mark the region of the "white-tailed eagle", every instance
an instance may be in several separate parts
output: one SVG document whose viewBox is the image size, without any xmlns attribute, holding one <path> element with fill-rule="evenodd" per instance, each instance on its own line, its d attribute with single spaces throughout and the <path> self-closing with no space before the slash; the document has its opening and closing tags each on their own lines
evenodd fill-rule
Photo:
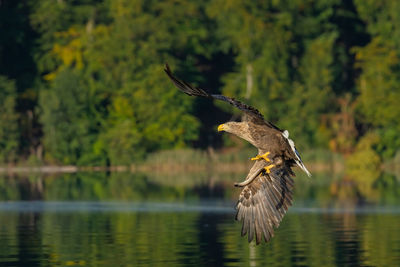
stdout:
<svg viewBox="0 0 400 267">
<path fill-rule="evenodd" d="M 244 112 L 244 116 L 241 122 L 227 122 L 218 126 L 218 131 L 225 131 L 234 134 L 243 139 L 249 142 L 258 149 L 258 155 L 250 160 L 255 161 L 247 176 L 245 181 L 234 185 L 243 188 L 236 206 L 236 220 L 243 221 L 241 234 L 243 236 L 248 234 L 248 241 L 251 242 L 255 236 L 257 245 L 262 241 L 262 236 L 267 243 L 274 234 L 274 228 L 278 227 L 289 206 L 292 206 L 293 179 L 294 173 L 291 168 L 297 165 L 309 176 L 311 175 L 304 165 L 298 152 L 295 147 L 294 142 L 289 138 L 289 134 L 287 130 L 281 130 L 270 122 L 265 120 L 261 113 L 256 109 L 233 98 L 227 97 L 222 95 L 210 94 L 203 90 L 175 77 L 172 73 L 167 63 L 164 70 L 176 87 L 190 96 L 197 96 L 224 101 L 234 106 Z"/>
</svg>

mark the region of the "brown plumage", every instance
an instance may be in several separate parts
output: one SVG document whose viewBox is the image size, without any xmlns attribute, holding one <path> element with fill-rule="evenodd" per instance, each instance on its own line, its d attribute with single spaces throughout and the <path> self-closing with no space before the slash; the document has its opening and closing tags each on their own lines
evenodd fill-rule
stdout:
<svg viewBox="0 0 400 267">
<path fill-rule="evenodd" d="M 310 174 L 304 165 L 296 148 L 293 141 L 289 137 L 289 133 L 280 129 L 265 119 L 258 110 L 235 99 L 221 95 L 210 94 L 203 90 L 175 77 L 170 70 L 168 64 L 164 67 L 166 73 L 178 89 L 191 96 L 198 96 L 225 101 L 243 111 L 245 115 L 241 122 L 228 122 L 223 124 L 218 127 L 218 131 L 225 131 L 236 135 L 246 140 L 258 148 L 258 155 L 251 159 L 256 161 L 250 170 L 244 182 L 236 183 L 235 186 L 243 187 L 236 206 L 236 220 L 243 221 L 242 228 L 242 235 L 248 234 L 248 241 L 251 242 L 255 236 L 257 245 L 262 241 L 262 236 L 267 243 L 274 234 L 274 228 L 278 227 L 292 201 L 293 179 L 290 177 L 295 175 L 290 167 L 297 165 L 310 176 Z"/>
</svg>

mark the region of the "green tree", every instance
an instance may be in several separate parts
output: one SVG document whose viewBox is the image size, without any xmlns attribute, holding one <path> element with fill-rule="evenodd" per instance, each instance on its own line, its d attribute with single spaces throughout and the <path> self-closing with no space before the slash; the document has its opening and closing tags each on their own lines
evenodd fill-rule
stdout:
<svg viewBox="0 0 400 267">
<path fill-rule="evenodd" d="M 111 93 L 111 103 L 108 109 L 109 113 L 105 127 L 98 144 L 103 149 L 107 151 L 113 163 L 125 163 L 134 158 L 140 158 L 147 152 L 162 149 L 185 146 L 197 138 L 198 121 L 190 113 L 193 100 L 183 95 L 174 88 L 166 78 L 162 68 L 164 62 L 176 63 L 172 54 L 187 53 L 187 58 L 193 60 L 193 55 L 210 53 L 201 42 L 209 38 L 203 24 L 199 21 L 202 17 L 201 5 L 192 2 L 172 1 L 167 3 L 155 1 L 151 3 L 147 1 L 120 1 L 112 3 L 111 8 L 113 23 L 104 29 L 103 40 L 94 52 L 102 54 L 103 62 L 111 65 L 115 91 Z M 199 19 L 187 20 L 188 16 L 198 17 Z"/>
<path fill-rule="evenodd" d="M 72 130 L 70 134 L 61 129 L 58 141 L 48 136 L 58 126 L 52 125 L 59 121 L 58 116 L 75 118 L 76 114 L 69 111 L 62 112 L 57 115 L 57 105 L 51 108 L 46 106 L 49 98 L 72 99 L 81 92 L 64 77 L 70 70 L 81 79 L 79 86 L 87 99 L 84 104 L 80 99 L 65 103 L 66 110 L 73 110 L 75 105 L 87 112 L 87 119 L 72 120 L 73 125 L 81 123 L 84 127 L 93 124 L 100 127 L 93 127 L 89 130 L 92 142 L 81 141 L 74 145 L 79 151 L 65 147 L 56 158 L 64 162 L 74 162 L 83 157 L 87 159 L 94 157 L 108 157 L 112 164 L 128 163 L 137 158 L 143 158 L 146 152 L 162 149 L 185 146 L 197 138 L 198 121 L 190 113 L 193 101 L 180 93 L 169 83 L 162 69 L 164 62 L 176 62 L 174 54 L 183 54 L 184 50 L 189 60 L 194 60 L 194 55 L 210 55 L 210 50 L 202 43 L 210 38 L 205 25 L 206 18 L 202 10 L 204 4 L 178 1 L 163 2 L 135 1 L 122 1 L 110 2 L 106 1 L 92 6 L 92 13 L 88 6 L 68 3 L 47 3 L 57 10 L 66 10 L 72 20 L 49 27 L 39 28 L 45 32 L 42 37 L 53 45 L 42 46 L 44 58 L 48 58 L 50 63 L 43 67 L 44 77 L 49 85 L 50 91 L 44 92 L 41 102 L 45 149 L 51 151 L 49 155 L 56 154 L 54 148 L 62 138 L 67 138 L 65 144 L 71 146 L 71 133 L 79 133 L 86 137 L 85 132 Z M 102 9 L 107 9 L 108 13 L 101 13 L 103 17 L 98 19 L 97 15 Z M 37 25 L 41 25 L 41 14 L 36 14 L 40 19 L 36 18 Z M 67 90 L 72 91 L 64 96 L 59 92 Z M 77 14 L 83 14 L 84 19 L 76 19 Z M 189 15 L 200 19 L 187 20 Z M 65 20 L 62 16 L 55 20 Z M 83 127 L 76 125 L 70 129 Z M 67 153 L 72 153 L 70 158 Z"/>
<path fill-rule="evenodd" d="M 357 66 L 361 71 L 357 88 L 359 92 L 358 100 L 358 104 L 360 120 L 365 124 L 372 126 L 372 130 L 377 132 L 380 136 L 381 141 L 377 146 L 377 151 L 386 158 L 391 157 L 395 154 L 396 150 L 400 149 L 400 109 L 398 103 L 400 96 L 400 51 L 399 47 L 400 43 L 400 30 L 398 22 L 400 21 L 400 5 L 395 1 L 372 2 L 370 1 L 355 1 L 356 5 L 361 17 L 367 24 L 367 28 L 372 37 L 372 39 L 368 45 L 354 49 L 356 53 Z"/>
<path fill-rule="evenodd" d="M 37 121 L 37 117 L 34 111 L 37 103 L 37 98 L 38 92 L 35 83 L 37 79 L 36 63 L 33 54 L 37 37 L 30 23 L 28 15 L 32 12 L 30 0 L 22 0 L 20 1 L 1 1 L 0 6 L 0 27 L 1 31 L 0 38 L 0 75 L 6 77 L 6 79 L 11 80 L 15 89 L 13 93 L 14 111 L 17 118 L 10 131 L 16 131 L 19 138 L 16 140 L 18 148 L 15 152 L 13 160 L 18 156 L 25 159 L 30 153 L 34 153 L 39 145 L 40 133 L 40 127 Z M 13 137 L 10 146 L 15 148 Z M 2 77 L 2 87 L 7 82 Z"/>
<path fill-rule="evenodd" d="M 81 76 L 77 73 L 71 70 L 66 69 L 59 73 L 50 87 L 47 89 L 42 90 L 39 101 L 41 112 L 41 122 L 43 125 L 44 138 L 43 140 L 46 151 L 46 159 L 50 161 L 57 161 L 65 164 L 88 163 L 97 163 L 102 159 L 93 157 L 93 145 L 97 136 L 96 122 L 93 118 L 90 108 L 87 103 L 91 102 L 85 89 L 80 82 Z"/>
<path fill-rule="evenodd" d="M 235 53 L 236 71 L 228 74 L 224 77 L 225 86 L 223 90 L 226 94 L 238 96 L 249 99 L 250 103 L 257 107 L 268 119 L 291 131 L 300 144 L 311 146 L 317 145 L 326 147 L 328 142 L 328 134 L 320 135 L 321 116 L 329 112 L 335 112 L 335 106 L 331 104 L 335 97 L 333 84 L 337 82 L 337 73 L 343 59 L 336 58 L 335 55 L 345 48 L 337 45 L 340 25 L 335 25 L 334 20 L 343 16 L 336 10 L 347 9 L 339 5 L 339 1 L 331 0 L 314 2 L 310 1 L 254 1 L 250 2 L 237 0 L 225 5 L 225 1 L 214 0 L 209 9 L 209 15 L 218 21 L 219 33 L 225 41 L 222 48 L 232 49 Z M 343 57 L 348 56 L 344 53 Z"/>
<path fill-rule="evenodd" d="M 323 146 L 327 145 L 329 136 L 324 136 L 325 132 L 321 130 L 321 115 L 326 114 L 333 110 L 328 104 L 333 102 L 334 96 L 332 85 L 334 78 L 334 72 L 332 66 L 334 59 L 333 49 L 337 36 L 335 32 L 331 33 L 325 33 L 310 41 L 302 58 L 298 68 L 300 79 L 293 84 L 293 94 L 287 101 L 289 108 L 284 120 L 283 125 L 287 125 L 288 128 L 294 128 L 293 132 L 295 136 L 299 136 L 302 143 Z"/>
<path fill-rule="evenodd" d="M 18 116 L 16 112 L 16 102 L 17 94 L 15 85 L 14 81 L 9 80 L 3 76 L 0 75 L 0 162 L 13 162 L 17 159 L 18 151 L 19 140 L 18 123 Z"/>
</svg>

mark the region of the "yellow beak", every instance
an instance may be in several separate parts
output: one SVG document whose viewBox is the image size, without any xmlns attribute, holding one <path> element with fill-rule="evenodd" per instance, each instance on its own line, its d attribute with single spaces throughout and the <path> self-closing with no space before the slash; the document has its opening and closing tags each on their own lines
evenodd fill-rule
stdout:
<svg viewBox="0 0 400 267">
<path fill-rule="evenodd" d="M 220 124 L 218 127 L 218 132 L 223 131 L 224 131 L 224 124 Z"/>
</svg>

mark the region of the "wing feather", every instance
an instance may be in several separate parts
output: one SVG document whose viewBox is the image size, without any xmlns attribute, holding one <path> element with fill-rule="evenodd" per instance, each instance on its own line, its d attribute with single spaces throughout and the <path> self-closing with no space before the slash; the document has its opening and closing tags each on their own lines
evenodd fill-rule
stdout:
<svg viewBox="0 0 400 267">
<path fill-rule="evenodd" d="M 263 232 L 264 238 L 266 241 L 266 243 L 269 239 L 270 241 L 271 235 L 269 231 L 268 225 L 271 225 L 272 228 L 272 226 L 271 222 L 267 220 L 267 224 L 263 223 L 263 221 L 264 220 L 260 219 L 261 221 Z M 260 209 L 261 217 L 262 218 L 267 218 L 267 215 L 265 205 L 263 201 L 262 201 L 259 208 Z"/>
<path fill-rule="evenodd" d="M 277 205 L 278 201 L 276 195 L 275 197 L 275 192 L 273 192 L 272 188 L 268 187 L 264 188 L 266 194 L 265 194 L 267 205 L 268 203 L 269 214 L 271 214 L 272 218 L 272 222 L 273 222 L 275 227 L 278 227 L 280 223 L 280 222 L 283 218 L 279 212 L 277 213 L 275 212 L 275 208 Z"/>
<path fill-rule="evenodd" d="M 259 205 L 255 207 L 255 215 L 256 219 L 255 220 L 255 227 L 256 243 L 259 244 L 262 240 L 263 229 L 262 226 L 262 219 L 260 211 L 260 205 Z"/>
<path fill-rule="evenodd" d="M 248 237 L 248 241 L 251 242 L 253 240 L 255 227 L 255 216 L 254 212 L 255 208 L 255 206 L 252 202 L 252 205 L 248 208 L 250 208 L 250 212 L 251 216 L 249 222 L 248 221 L 249 226 Z"/>
<path fill-rule="evenodd" d="M 243 103 L 233 98 L 228 97 L 223 95 L 211 94 L 208 93 L 204 90 L 200 88 L 194 86 L 184 81 L 179 79 L 173 75 L 167 63 L 164 70 L 176 87 L 186 94 L 190 96 L 197 96 L 216 99 L 226 102 L 230 104 L 244 112 L 255 122 L 261 123 L 265 123 L 271 127 L 278 128 L 269 122 L 265 122 L 263 116 L 257 109 L 253 107 Z"/>
<path fill-rule="evenodd" d="M 263 237 L 266 243 L 274 236 L 274 229 L 279 226 L 287 210 L 292 203 L 293 180 L 291 176 L 290 166 L 284 165 L 273 169 L 269 174 L 263 172 L 249 184 L 243 188 L 236 206 L 237 213 L 235 218 L 242 222 L 242 236 L 248 234 L 248 241 L 251 242 L 255 237 L 257 245 L 261 242 Z"/>
</svg>

